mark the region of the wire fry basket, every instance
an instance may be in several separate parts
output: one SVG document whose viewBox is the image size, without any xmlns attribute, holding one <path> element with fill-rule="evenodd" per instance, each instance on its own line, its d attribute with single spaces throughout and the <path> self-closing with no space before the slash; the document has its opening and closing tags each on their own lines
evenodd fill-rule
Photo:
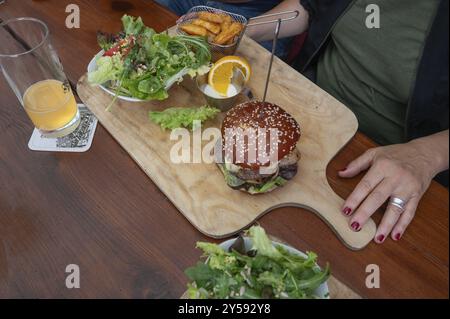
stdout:
<svg viewBox="0 0 450 319">
<path fill-rule="evenodd" d="M 190 9 L 187 14 L 181 17 L 177 22 L 177 33 L 184 35 L 189 35 L 180 29 L 183 25 L 190 24 L 194 20 L 198 18 L 198 12 L 207 12 L 219 14 L 225 14 L 231 17 L 234 22 L 238 22 L 244 25 L 244 27 L 240 34 L 236 37 L 233 43 L 229 45 L 220 45 L 209 42 L 211 47 L 212 55 L 213 62 L 216 61 L 225 56 L 234 55 L 245 32 L 246 27 L 248 24 L 248 20 L 244 16 L 218 9 L 206 6 L 197 6 Z"/>
</svg>

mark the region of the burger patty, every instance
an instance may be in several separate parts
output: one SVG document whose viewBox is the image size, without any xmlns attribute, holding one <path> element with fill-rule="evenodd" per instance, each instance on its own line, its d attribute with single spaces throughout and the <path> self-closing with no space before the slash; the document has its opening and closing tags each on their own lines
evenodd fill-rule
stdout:
<svg viewBox="0 0 450 319">
<path fill-rule="evenodd" d="M 282 169 L 280 166 L 279 175 L 279 176 L 286 180 L 290 180 L 294 178 L 298 172 L 298 164 L 296 163 L 291 165 L 290 165 L 282 167 Z"/>
<path fill-rule="evenodd" d="M 239 178 L 246 181 L 255 181 L 258 183 L 262 183 L 266 181 L 271 179 L 276 173 L 276 172 L 272 174 L 269 175 L 265 174 L 260 174 L 259 170 L 253 171 L 255 170 L 245 169 L 241 169 L 235 173 L 234 174 Z"/>
<path fill-rule="evenodd" d="M 227 165 L 223 164 L 218 164 L 219 167 L 224 175 L 228 185 L 229 186 L 234 189 L 244 191 L 253 194 L 259 194 L 269 192 L 278 187 L 284 185 L 287 181 L 292 179 L 298 173 L 298 162 L 300 159 L 300 152 L 296 149 L 286 156 L 282 161 L 278 162 L 275 173 L 269 174 L 260 174 L 258 169 L 257 171 L 242 168 L 236 165 L 232 165 L 227 168 Z"/>
<path fill-rule="evenodd" d="M 281 160 L 278 164 L 278 169 L 271 174 L 261 174 L 259 169 L 255 170 L 241 168 L 236 172 L 230 172 L 240 179 L 247 181 L 252 181 L 251 184 L 262 184 L 270 180 L 275 176 L 280 176 L 287 180 L 291 180 L 298 172 L 298 163 L 300 159 L 301 155 L 297 148 Z"/>
<path fill-rule="evenodd" d="M 290 180 L 295 177 L 295 176 L 298 172 L 298 163 L 301 158 L 301 154 L 300 152 L 296 147 L 291 153 L 280 161 L 279 166 L 279 176 L 280 176 L 286 180 Z"/>
</svg>

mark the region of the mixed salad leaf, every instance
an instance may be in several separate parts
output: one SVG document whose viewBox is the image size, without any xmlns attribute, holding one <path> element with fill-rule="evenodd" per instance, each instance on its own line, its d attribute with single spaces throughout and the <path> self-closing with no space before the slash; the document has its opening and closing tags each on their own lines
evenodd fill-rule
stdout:
<svg viewBox="0 0 450 319">
<path fill-rule="evenodd" d="M 208 106 L 203 106 L 196 108 L 170 108 L 160 112 L 153 111 L 149 112 L 149 118 L 155 123 L 160 125 L 164 129 L 174 129 L 183 127 L 188 128 L 195 130 L 194 124 L 198 121 L 203 122 L 207 120 L 215 117 L 220 111 L 219 109 Z"/>
<path fill-rule="evenodd" d="M 254 195 L 259 194 L 263 194 L 275 188 L 285 185 L 288 181 L 280 176 L 277 176 L 263 183 L 259 184 L 254 184 L 248 185 L 247 192 Z M 238 189 L 248 184 L 248 182 L 238 177 L 234 174 L 229 171 L 225 163 L 218 164 L 218 166 L 224 176 L 226 182 L 231 188 Z"/>
<path fill-rule="evenodd" d="M 193 77 L 198 74 L 202 75 L 209 71 L 211 58 L 210 48 L 205 38 L 192 36 L 171 36 L 166 33 L 157 33 L 152 29 L 145 26 L 142 19 L 124 15 L 122 19 L 123 25 L 123 31 L 117 35 L 111 35 L 99 32 L 97 37 L 99 46 L 104 50 L 103 55 L 97 59 L 97 69 L 88 75 L 89 82 L 93 84 L 104 85 L 113 90 L 119 95 L 136 98 L 143 100 L 165 100 L 168 96 L 167 91 L 173 84 L 182 80 L 184 75 L 188 74 Z"/>
<path fill-rule="evenodd" d="M 268 299 L 272 298 L 281 299 L 318 298 L 315 292 L 320 285 L 327 281 L 330 275 L 330 269 L 328 263 L 325 269 L 321 270 L 317 265 L 317 255 L 311 252 L 307 252 L 307 258 L 291 253 L 281 246 L 273 244 L 261 226 L 255 226 L 248 230 L 247 234 L 251 240 L 253 246 L 250 251 L 245 251 L 244 239 L 239 237 L 228 252 L 216 244 L 200 242 L 196 246 L 203 251 L 206 262 L 200 262 L 194 267 L 188 268 L 185 272 L 191 281 L 188 285 L 188 294 L 190 299 Z"/>
<path fill-rule="evenodd" d="M 278 176 L 274 179 L 272 179 L 262 185 L 254 185 L 249 188 L 248 191 L 251 194 L 262 194 L 267 192 L 277 187 L 284 186 L 287 182 L 287 180 L 286 180 L 280 176 Z"/>
</svg>

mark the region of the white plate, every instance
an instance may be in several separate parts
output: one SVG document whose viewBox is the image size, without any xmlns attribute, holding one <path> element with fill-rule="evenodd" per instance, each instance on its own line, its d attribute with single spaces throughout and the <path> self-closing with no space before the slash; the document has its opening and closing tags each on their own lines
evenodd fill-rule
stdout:
<svg viewBox="0 0 450 319">
<path fill-rule="evenodd" d="M 325 299 L 330 299 L 329 294 L 329 288 L 327 282 L 325 282 L 316 289 L 315 294 L 317 296 L 320 298 Z M 284 244 L 273 241 L 272 240 L 273 245 L 278 245 L 282 247 L 292 254 L 301 256 L 302 257 L 307 258 L 306 254 L 290 246 L 288 246 Z M 223 249 L 227 251 L 232 245 L 235 241 L 237 239 L 230 239 L 220 244 L 219 246 Z M 244 239 L 245 243 L 245 247 L 247 251 L 251 250 L 252 246 L 252 242 L 250 238 L 246 237 Z"/>
<path fill-rule="evenodd" d="M 164 89 L 168 90 L 177 82 L 180 77 L 184 77 L 187 73 L 187 69 L 184 69 L 167 81 L 166 88 Z M 97 54 L 95 56 L 90 62 L 87 69 L 88 73 L 90 73 L 96 70 L 97 66 L 96 62 L 98 58 L 100 58 L 104 53 L 104 49 Z M 130 102 L 145 102 L 145 100 L 124 96 L 118 95 L 118 99 Z M 103 85 L 99 85 L 100 88 L 109 94 L 113 96 L 115 96 L 115 92 L 110 89 L 109 89 Z"/>
</svg>

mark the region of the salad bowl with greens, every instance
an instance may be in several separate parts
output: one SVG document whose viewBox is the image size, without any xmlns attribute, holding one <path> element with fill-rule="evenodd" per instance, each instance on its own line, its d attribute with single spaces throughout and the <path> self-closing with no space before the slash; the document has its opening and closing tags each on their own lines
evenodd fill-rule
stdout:
<svg viewBox="0 0 450 319">
<path fill-rule="evenodd" d="M 133 102 L 156 100 L 163 100 L 168 98 L 168 91 L 174 84 L 182 81 L 184 76 L 188 75 L 192 77 L 205 74 L 209 71 L 211 62 L 211 51 L 206 39 L 200 37 L 180 35 L 176 36 L 171 36 L 165 32 L 157 33 L 152 29 L 144 25 L 142 19 L 124 15 L 122 19 L 123 25 L 123 31 L 116 35 L 98 32 L 97 37 L 101 50 L 88 65 L 88 79 L 91 85 L 98 85 L 105 91 L 117 98 Z"/>
<path fill-rule="evenodd" d="M 219 245 L 201 242 L 197 243 L 197 247 L 203 251 L 203 257 L 207 260 L 198 262 L 196 266 L 188 268 L 185 272 L 190 281 L 186 295 L 190 299 L 312 299 L 329 299 L 329 293 L 327 282 L 330 275 L 329 264 L 322 270 L 317 264 L 317 254 L 310 252 L 305 254 L 289 246 L 271 241 L 262 227 L 254 226 L 246 232 L 246 237 L 240 236 L 236 239 L 229 240 Z"/>
</svg>

